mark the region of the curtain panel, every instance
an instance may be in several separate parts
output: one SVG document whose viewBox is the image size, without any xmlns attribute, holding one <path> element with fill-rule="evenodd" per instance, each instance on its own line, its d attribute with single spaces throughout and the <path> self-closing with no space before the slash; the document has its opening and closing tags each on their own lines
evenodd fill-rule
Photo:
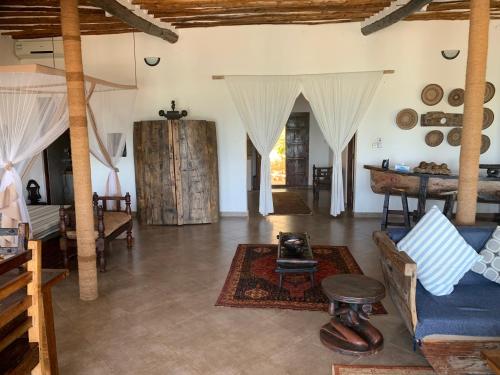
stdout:
<svg viewBox="0 0 500 375">
<path fill-rule="evenodd" d="M 332 187 L 331 192 L 331 205 L 330 214 L 335 217 L 344 211 L 344 186 L 342 174 L 342 162 L 341 155 L 356 132 L 370 104 L 376 90 L 383 75 L 383 71 L 373 71 L 371 72 L 341 73 L 333 74 L 309 75 L 301 76 L 302 92 L 311 105 L 314 115 L 325 138 L 333 153 Z"/>
<path fill-rule="evenodd" d="M 17 227 L 19 222 L 30 223 L 24 195 L 23 187 L 20 175 L 29 160 L 41 152 L 61 135 L 69 127 L 66 93 L 62 92 L 49 93 L 41 91 L 37 87 L 50 87 L 54 82 L 51 76 L 41 77 L 33 73 L 4 73 L 2 77 L 2 87 L 0 91 L 0 210 L 2 227 Z"/>
<path fill-rule="evenodd" d="M 259 203 L 259 211 L 263 216 L 273 212 L 272 189 L 270 163 L 270 154 L 284 127 L 290 114 L 296 99 L 300 92 L 300 82 L 297 76 L 227 76 L 226 81 L 233 100 L 246 130 L 252 142 L 262 157 Z"/>
</svg>

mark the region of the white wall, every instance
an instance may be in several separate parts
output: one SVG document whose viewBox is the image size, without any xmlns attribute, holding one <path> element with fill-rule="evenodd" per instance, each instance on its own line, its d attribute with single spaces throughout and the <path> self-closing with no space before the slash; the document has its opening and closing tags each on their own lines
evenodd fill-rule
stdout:
<svg viewBox="0 0 500 375">
<path fill-rule="evenodd" d="M 308 184 L 312 186 L 312 169 L 314 164 L 319 167 L 322 166 L 330 166 L 330 149 L 322 134 L 316 119 L 315 118 L 309 103 L 303 95 L 299 95 L 291 112 L 306 112 L 310 114 L 309 123 L 309 171 Z"/>
<path fill-rule="evenodd" d="M 368 37 L 361 36 L 359 23 L 313 26 L 254 26 L 180 30 L 180 41 L 173 45 L 143 34 L 136 34 L 137 75 L 139 90 L 135 111 L 134 120 L 158 119 L 157 110 L 168 107 L 171 99 L 176 99 L 179 108 L 189 110 L 189 118 L 216 120 L 218 134 L 221 211 L 243 212 L 247 210 L 246 193 L 246 135 L 223 80 L 211 80 L 212 74 L 300 74 L 395 69 L 396 73 L 384 77 L 372 104 L 360 126 L 357 142 L 356 212 L 380 211 L 382 204 L 381 197 L 372 193 L 369 186 L 369 173 L 363 169 L 363 164 L 379 164 L 384 157 L 414 165 L 422 160 L 447 162 L 453 171 L 457 170 L 459 150 L 444 143 L 433 150 L 424 144 L 424 135 L 429 130 L 419 126 L 408 132 L 395 127 L 394 118 L 400 109 L 410 107 L 421 113 L 430 110 L 447 110 L 457 112 L 462 109 L 448 107 L 444 101 L 436 107 L 426 107 L 420 100 L 420 91 L 427 84 L 433 82 L 443 86 L 446 96 L 452 88 L 464 86 L 468 22 L 425 21 L 421 22 L 402 22 Z M 134 78 L 133 37 L 129 35 L 83 37 L 85 73 L 129 84 Z M 497 42 L 500 35 L 499 22 L 491 24 L 488 79 L 495 84 L 500 92 L 500 46 Z M 132 149 L 132 123 L 123 125 L 127 135 L 129 156 L 119 164 L 124 189 L 135 193 Z M 497 114 L 494 124 L 484 132 L 492 139 L 490 150 L 480 158 L 483 163 L 500 161 L 500 128 Z M 102 189 L 106 170 L 93 161 L 93 180 L 96 191 Z M 458 48 L 463 50 L 457 60 L 447 61 L 441 57 L 440 50 Z M 147 67 L 142 59 L 147 56 L 159 56 L 162 60 L 157 67 Z M 498 112 L 500 100 L 498 93 L 487 106 Z M 382 138 L 384 148 L 373 150 L 371 145 L 378 136 Z M 52 60 L 45 62 L 51 66 Z"/>
</svg>

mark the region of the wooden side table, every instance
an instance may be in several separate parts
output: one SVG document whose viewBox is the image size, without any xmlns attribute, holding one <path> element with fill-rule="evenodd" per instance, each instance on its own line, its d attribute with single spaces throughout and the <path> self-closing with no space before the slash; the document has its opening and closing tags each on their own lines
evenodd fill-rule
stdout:
<svg viewBox="0 0 500 375">
<path fill-rule="evenodd" d="M 323 291 L 330 301 L 329 310 L 331 317 L 330 322 L 324 325 L 320 331 L 321 342 L 330 349 L 344 354 L 355 355 L 366 355 L 373 354 L 381 350 L 383 346 L 383 336 L 377 329 L 368 322 L 368 315 L 372 310 L 372 304 L 378 302 L 385 297 L 385 286 L 378 281 L 363 275 L 351 274 L 343 274 L 327 277 L 322 282 Z"/>
</svg>

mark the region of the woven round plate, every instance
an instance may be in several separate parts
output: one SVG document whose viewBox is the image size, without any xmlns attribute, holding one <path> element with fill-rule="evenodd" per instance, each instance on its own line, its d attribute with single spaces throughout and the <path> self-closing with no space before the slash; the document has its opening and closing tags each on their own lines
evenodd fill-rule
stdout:
<svg viewBox="0 0 500 375">
<path fill-rule="evenodd" d="M 401 110 L 397 115 L 396 119 L 396 123 L 398 127 L 404 130 L 408 130 L 414 128 L 418 121 L 418 115 L 416 111 L 412 109 L 408 108 L 405 109 Z"/>
<path fill-rule="evenodd" d="M 483 117 L 483 129 L 487 129 L 493 123 L 494 119 L 494 114 L 492 110 L 488 108 L 484 108 Z"/>
<path fill-rule="evenodd" d="M 448 103 L 452 106 L 456 107 L 462 105 L 464 102 L 464 96 L 465 92 L 464 90 L 460 88 L 456 88 L 451 91 L 448 96 Z"/>
<path fill-rule="evenodd" d="M 447 136 L 447 142 L 452 146 L 459 146 L 461 143 L 461 128 L 454 128 L 450 130 Z"/>
<path fill-rule="evenodd" d="M 430 84 L 426 86 L 425 86 L 421 94 L 421 98 L 424 103 L 430 106 L 436 105 L 440 102 L 442 98 L 444 93 L 442 87 L 437 84 Z"/>
<path fill-rule="evenodd" d="M 491 142 L 489 137 L 488 136 L 483 134 L 481 140 L 481 144 L 480 153 L 483 154 L 488 151 Z"/>
<path fill-rule="evenodd" d="M 488 102 L 494 97 L 495 93 L 496 90 L 494 85 L 490 82 L 486 82 L 485 93 L 484 103 L 486 103 Z"/>
<path fill-rule="evenodd" d="M 425 139 L 426 144 L 431 147 L 435 147 L 441 144 L 444 138 L 444 136 L 442 132 L 438 130 L 433 130 L 426 134 Z"/>
</svg>

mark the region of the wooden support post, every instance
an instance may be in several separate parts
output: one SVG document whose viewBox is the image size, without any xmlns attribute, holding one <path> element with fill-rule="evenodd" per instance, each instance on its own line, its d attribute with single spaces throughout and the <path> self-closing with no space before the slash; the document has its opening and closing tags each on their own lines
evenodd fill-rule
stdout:
<svg viewBox="0 0 500 375">
<path fill-rule="evenodd" d="M 78 0 L 60 0 L 61 14 L 61 24 L 63 40 L 67 87 L 69 114 L 74 186 L 79 276 L 80 298 L 84 300 L 93 300 L 98 297 L 96 259 L 96 246 L 94 232 L 94 226 L 89 147 L 86 110 L 86 103 L 81 46 Z"/>
<path fill-rule="evenodd" d="M 467 65 L 466 76 L 464 108 L 463 125 L 461 141 L 458 194 L 458 202 L 456 220 L 458 224 L 473 225 L 475 221 L 477 204 L 477 190 L 479 171 L 479 163 L 483 117 L 483 109 L 485 90 L 485 82 L 488 46 L 489 20 L 490 2 L 483 0 L 471 0 L 470 5 L 471 9 L 470 18 Z"/>
</svg>

